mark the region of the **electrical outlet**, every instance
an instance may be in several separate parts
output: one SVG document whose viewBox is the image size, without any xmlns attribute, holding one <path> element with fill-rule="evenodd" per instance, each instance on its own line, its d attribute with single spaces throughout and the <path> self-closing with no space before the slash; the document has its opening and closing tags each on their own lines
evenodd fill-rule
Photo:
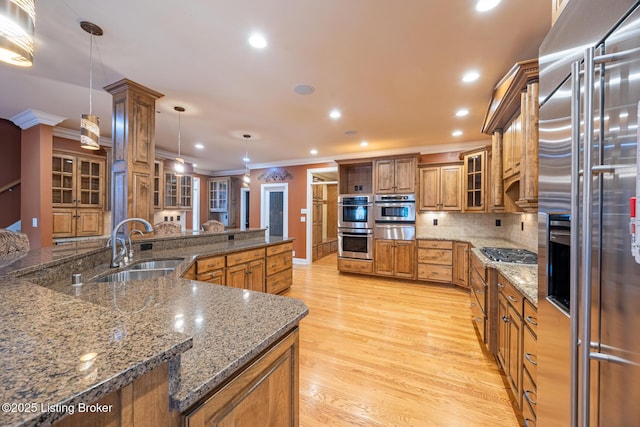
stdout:
<svg viewBox="0 0 640 427">
<path fill-rule="evenodd" d="M 436 226 L 438 225 L 438 219 L 433 219 L 433 225 Z"/>
<path fill-rule="evenodd" d="M 497 227 L 501 226 L 501 219 L 496 219 L 495 222 L 495 226 Z"/>
<path fill-rule="evenodd" d="M 524 222 L 521 222 L 521 231 L 524 231 Z"/>
<path fill-rule="evenodd" d="M 37 228 L 38 226 L 38 219 L 34 217 L 33 219 L 32 217 L 32 226 L 33 228 Z"/>
<path fill-rule="evenodd" d="M 295 257 L 296 253 L 295 251 L 296 250 L 292 251 L 292 256 Z"/>
</svg>

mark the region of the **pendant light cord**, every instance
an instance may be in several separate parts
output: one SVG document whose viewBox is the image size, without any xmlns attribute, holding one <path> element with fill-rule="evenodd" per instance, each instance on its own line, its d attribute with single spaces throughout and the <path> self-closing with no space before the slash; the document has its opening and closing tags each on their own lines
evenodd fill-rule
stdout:
<svg viewBox="0 0 640 427">
<path fill-rule="evenodd" d="M 178 111 L 179 115 L 179 121 L 178 140 L 178 157 L 181 157 L 181 113 L 182 112 Z"/>
<path fill-rule="evenodd" d="M 89 114 L 92 115 L 92 57 L 93 37 L 93 33 L 91 33 L 90 38 L 90 86 L 89 107 Z"/>
</svg>

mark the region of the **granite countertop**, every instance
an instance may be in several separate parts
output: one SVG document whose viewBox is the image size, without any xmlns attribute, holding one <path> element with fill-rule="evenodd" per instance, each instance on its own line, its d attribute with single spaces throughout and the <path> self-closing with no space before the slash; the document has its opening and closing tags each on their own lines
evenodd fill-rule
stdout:
<svg viewBox="0 0 640 427">
<path fill-rule="evenodd" d="M 3 322 L 0 350 L 3 368 L 0 379 L 6 386 L 0 397 L 3 402 L 33 402 L 48 405 L 92 402 L 109 392 L 120 388 L 164 361 L 173 360 L 170 392 L 174 406 L 182 412 L 293 328 L 309 312 L 303 302 L 290 298 L 208 284 L 179 278 L 196 256 L 214 255 L 289 241 L 284 239 L 267 241 L 263 239 L 230 240 L 212 244 L 175 248 L 171 246 L 134 253 L 137 262 L 144 259 L 181 258 L 185 260 L 172 273 L 162 278 L 125 282 L 87 283 L 77 288 L 70 285 L 71 272 L 64 269 L 82 265 L 81 261 L 68 262 L 74 260 L 104 258 L 105 248 L 78 248 L 59 258 L 51 257 L 50 253 L 30 254 L 0 271 L 0 297 L 3 301 L 0 313 Z M 53 421 L 64 414 L 49 412 L 45 413 L 1 413 L 1 425 L 39 425 Z M 106 261 L 82 270 L 85 280 L 109 268 Z M 55 264 L 56 259 L 64 273 L 53 274 L 47 269 L 38 269 L 38 260 Z M 85 371 L 79 357 L 89 353 L 97 353 L 94 363 Z"/>
<path fill-rule="evenodd" d="M 484 246 L 517 247 L 515 246 L 494 245 L 484 244 L 484 245 L 472 248 L 472 253 L 476 255 L 484 265 L 495 269 L 508 279 L 523 295 L 527 299 L 537 308 L 538 303 L 538 264 L 523 264 L 493 261 L 486 257 L 480 249 Z"/>
<path fill-rule="evenodd" d="M 418 239 L 443 240 L 452 240 L 461 241 L 469 243 L 473 246 L 472 252 L 482 261 L 484 265 L 495 269 L 501 273 L 533 304 L 537 307 L 538 301 L 538 266 L 534 265 L 500 262 L 496 262 L 489 259 L 482 253 L 481 248 L 486 247 L 522 248 L 515 243 L 505 239 L 491 237 L 461 236 L 448 238 L 419 236 Z"/>
</svg>

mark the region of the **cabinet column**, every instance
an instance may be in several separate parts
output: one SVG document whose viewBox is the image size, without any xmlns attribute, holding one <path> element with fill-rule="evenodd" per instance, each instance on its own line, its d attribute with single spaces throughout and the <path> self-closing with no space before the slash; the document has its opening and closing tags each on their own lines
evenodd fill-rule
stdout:
<svg viewBox="0 0 640 427">
<path fill-rule="evenodd" d="M 492 156 L 491 169 L 490 202 L 490 206 L 494 212 L 504 212 L 504 193 L 503 170 L 503 134 L 502 129 L 496 129 L 492 135 Z"/>
<path fill-rule="evenodd" d="M 538 81 L 528 83 L 526 93 L 523 97 L 522 110 L 523 124 L 526 124 L 523 130 L 523 148 L 521 156 L 521 164 L 526 165 L 521 176 L 520 189 L 520 200 L 516 203 L 526 211 L 536 211 L 538 204 L 538 139 L 539 135 L 538 110 L 539 109 L 538 100 L 539 90 Z"/>
<path fill-rule="evenodd" d="M 11 118 L 14 123 L 22 129 L 21 140 L 21 207 L 20 211 L 21 225 L 21 232 L 27 235 L 32 249 L 53 245 L 52 237 L 53 227 L 52 194 L 52 164 L 53 142 L 53 127 L 66 118 L 32 110 L 27 110 Z"/>
<path fill-rule="evenodd" d="M 127 79 L 123 79 L 103 88 L 113 96 L 112 131 L 113 146 L 112 159 L 111 202 L 111 219 L 112 227 L 126 218 L 137 217 L 153 222 L 153 214 L 154 204 L 153 197 L 155 146 L 155 101 L 163 95 Z"/>
</svg>

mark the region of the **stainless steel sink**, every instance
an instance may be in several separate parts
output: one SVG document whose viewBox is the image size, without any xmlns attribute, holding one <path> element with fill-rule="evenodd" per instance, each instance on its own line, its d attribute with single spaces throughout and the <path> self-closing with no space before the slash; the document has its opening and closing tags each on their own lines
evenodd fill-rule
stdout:
<svg viewBox="0 0 640 427">
<path fill-rule="evenodd" d="M 173 268 L 138 269 L 133 269 L 121 271 L 104 276 L 95 280 L 95 282 L 111 282 L 128 281 L 141 280 L 165 276 L 175 270 L 175 267 Z"/>
<path fill-rule="evenodd" d="M 142 270 L 165 269 L 175 269 L 178 265 L 184 261 L 183 259 L 166 259 L 162 260 L 156 260 L 144 261 L 136 264 L 132 266 L 127 270 Z"/>
</svg>

